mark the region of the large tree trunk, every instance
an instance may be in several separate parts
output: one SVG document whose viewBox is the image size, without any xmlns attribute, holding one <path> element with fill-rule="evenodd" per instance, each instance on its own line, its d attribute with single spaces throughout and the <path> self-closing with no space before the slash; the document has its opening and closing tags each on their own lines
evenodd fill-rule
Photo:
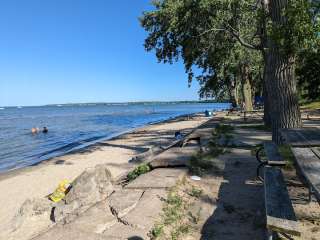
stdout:
<svg viewBox="0 0 320 240">
<path fill-rule="evenodd" d="M 263 115 L 264 125 L 267 127 L 271 127 L 271 112 L 268 95 L 267 89 L 265 81 L 265 77 L 264 76 L 263 83 L 263 91 L 264 107 L 264 117 Z"/>
<path fill-rule="evenodd" d="M 252 91 L 250 79 L 249 73 L 249 69 L 248 65 L 245 64 L 241 66 L 242 87 L 243 98 L 245 105 L 245 111 L 251 111 L 253 110 L 252 95 Z"/>
<path fill-rule="evenodd" d="M 276 143 L 280 143 L 280 136 L 279 129 L 284 128 L 292 128 L 301 126 L 301 119 L 294 73 L 294 56 L 291 56 L 280 51 L 279 46 L 269 38 L 266 53 L 266 84 L 268 96 L 268 102 L 270 105 L 272 129 L 272 138 Z M 288 5 L 288 0 L 270 0 L 269 5 L 269 10 L 272 22 L 276 27 L 287 23 L 286 18 L 282 15 L 283 11 Z"/>
</svg>

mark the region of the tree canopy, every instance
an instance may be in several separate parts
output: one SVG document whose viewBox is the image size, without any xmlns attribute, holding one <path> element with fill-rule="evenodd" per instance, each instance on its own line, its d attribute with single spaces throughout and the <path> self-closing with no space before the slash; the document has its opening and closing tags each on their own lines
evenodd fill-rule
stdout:
<svg viewBox="0 0 320 240">
<path fill-rule="evenodd" d="M 320 2 L 316 0 L 155 0 L 153 3 L 155 10 L 144 12 L 140 19 L 142 27 L 149 33 L 144 43 L 147 51 L 154 51 L 159 61 L 166 63 L 173 63 L 179 59 L 183 60 L 189 83 L 194 79 L 198 80 L 201 86 L 200 96 L 220 98 L 227 97 L 232 100 L 235 96 L 239 96 L 238 83 L 242 85 L 242 101 L 251 104 L 252 96 L 263 89 L 266 97 L 265 102 L 272 101 L 272 107 L 269 112 L 273 128 L 273 138 L 279 140 L 278 128 L 287 127 L 298 127 L 301 123 L 294 71 L 296 56 L 302 51 L 315 49 L 319 40 L 319 10 Z M 195 69 L 200 69 L 201 73 L 195 76 Z"/>
</svg>

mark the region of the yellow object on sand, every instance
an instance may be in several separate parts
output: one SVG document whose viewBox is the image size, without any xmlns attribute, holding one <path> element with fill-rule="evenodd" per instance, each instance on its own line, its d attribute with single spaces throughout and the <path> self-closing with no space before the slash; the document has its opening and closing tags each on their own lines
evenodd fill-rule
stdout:
<svg viewBox="0 0 320 240">
<path fill-rule="evenodd" d="M 62 180 L 59 184 L 55 191 L 49 196 L 49 200 L 50 199 L 54 202 L 58 202 L 62 200 L 65 196 L 67 190 L 70 185 L 70 181 L 66 180 Z"/>
</svg>

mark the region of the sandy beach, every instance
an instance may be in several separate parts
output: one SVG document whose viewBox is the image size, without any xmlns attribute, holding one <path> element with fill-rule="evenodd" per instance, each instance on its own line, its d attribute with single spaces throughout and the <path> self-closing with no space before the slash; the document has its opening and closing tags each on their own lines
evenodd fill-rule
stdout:
<svg viewBox="0 0 320 240">
<path fill-rule="evenodd" d="M 0 204 L 0 220 L 1 224 L 0 231 L 0 239 L 12 239 L 10 232 L 13 217 L 15 216 L 23 202 L 28 199 L 41 198 L 53 192 L 57 185 L 61 180 L 66 179 L 71 181 L 87 168 L 96 166 L 98 164 L 107 164 L 114 178 L 134 167 L 134 164 L 128 162 L 134 156 L 145 151 L 154 146 L 168 146 L 174 139 L 174 135 L 175 131 L 180 131 L 184 134 L 186 134 L 195 128 L 208 120 L 208 118 L 198 114 L 190 117 L 180 117 L 140 128 L 110 140 L 99 143 L 80 151 L 51 159 L 38 165 L 1 174 L 0 177 L 0 189 L 1 193 Z"/>
</svg>

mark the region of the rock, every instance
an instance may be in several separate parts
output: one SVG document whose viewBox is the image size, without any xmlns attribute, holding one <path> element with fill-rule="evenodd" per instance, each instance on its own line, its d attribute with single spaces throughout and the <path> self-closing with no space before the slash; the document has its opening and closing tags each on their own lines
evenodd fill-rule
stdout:
<svg viewBox="0 0 320 240">
<path fill-rule="evenodd" d="M 11 235 L 12 239 L 25 239 L 30 238 L 49 228 L 54 223 L 50 220 L 51 212 L 53 207 L 53 203 L 47 199 L 43 198 L 44 199 L 27 199 L 21 206 L 18 212 L 11 221 L 12 223 L 12 230 L 11 228 L 12 233 Z"/>
<path fill-rule="evenodd" d="M 93 205 L 104 200 L 112 193 L 114 189 L 112 183 L 112 179 L 111 174 L 106 165 L 97 165 L 96 167 L 87 169 L 73 181 L 71 190 L 67 194 L 64 201 L 60 201 L 55 208 L 54 213 L 54 220 L 57 222 L 63 221 L 61 222 L 66 223 L 73 221 L 72 220 Z"/>
<path fill-rule="evenodd" d="M 188 170 L 185 168 L 159 168 L 145 174 L 141 175 L 136 179 L 130 183 L 124 188 L 129 189 L 163 189 L 161 188 L 167 189 L 172 187 L 176 185 L 177 181 L 187 174 Z"/>
<path fill-rule="evenodd" d="M 144 191 L 140 190 L 128 189 L 123 189 L 121 190 L 116 192 L 112 194 L 110 198 L 108 199 L 110 208 L 113 213 L 114 214 L 119 218 L 123 217 L 124 216 L 133 209 L 134 209 L 137 204 L 142 196 L 142 195 Z"/>
</svg>

